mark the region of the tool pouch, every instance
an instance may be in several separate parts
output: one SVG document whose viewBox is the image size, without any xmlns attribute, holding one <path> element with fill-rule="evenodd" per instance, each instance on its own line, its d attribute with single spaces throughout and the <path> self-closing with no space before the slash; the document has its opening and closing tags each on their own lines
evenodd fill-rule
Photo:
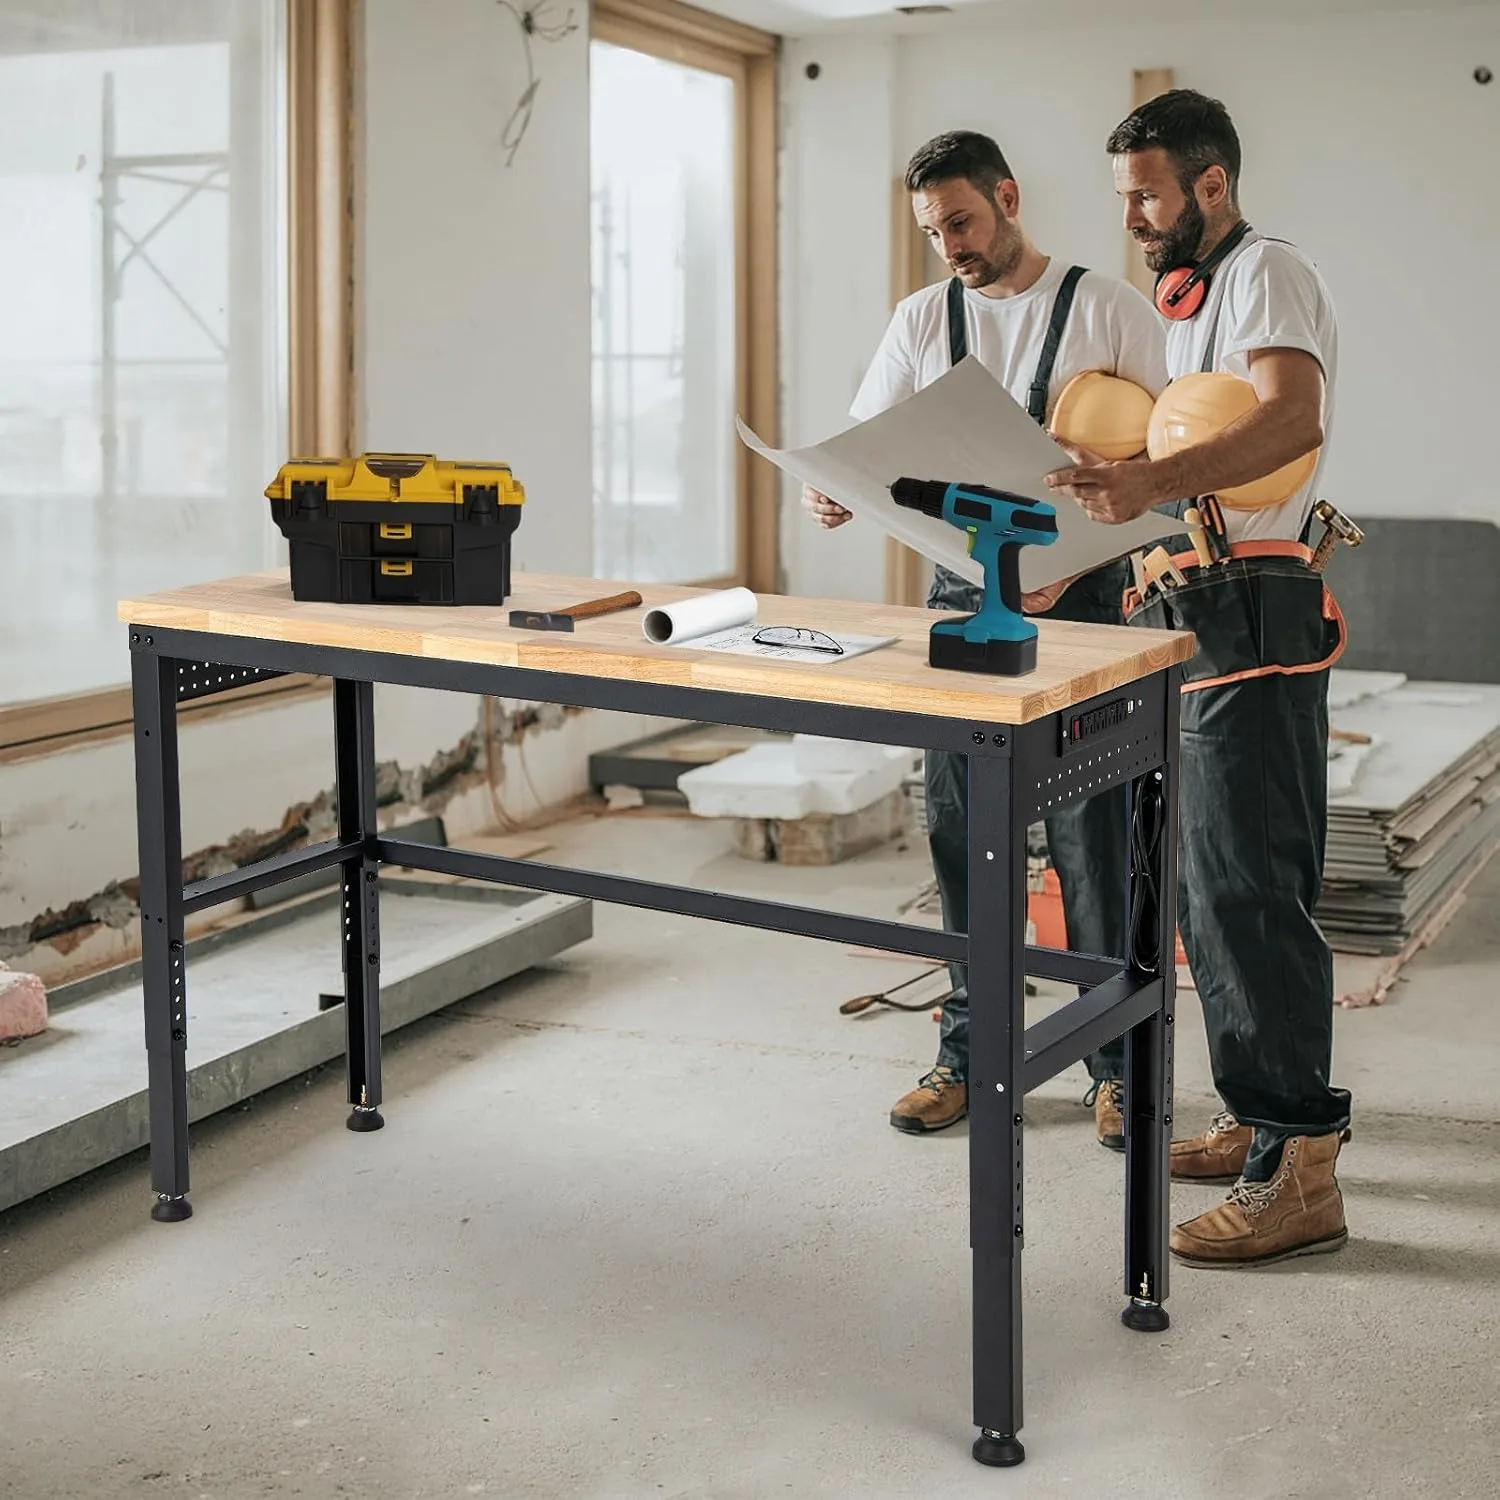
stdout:
<svg viewBox="0 0 1500 1500">
<path fill-rule="evenodd" d="M 927 608 L 935 610 L 968 613 L 977 613 L 983 604 L 983 588 L 940 564 L 935 569 L 933 580 L 927 596 Z"/>
<path fill-rule="evenodd" d="M 1345 619 L 1321 574 L 1312 570 L 1310 548 L 1290 540 L 1235 543 L 1229 559 L 1203 568 L 1192 550 L 1176 554 L 1172 560 L 1187 582 L 1164 590 L 1152 587 L 1143 603 L 1133 586 L 1125 591 L 1123 606 L 1127 623 L 1139 627 L 1193 631 L 1197 649 L 1184 671 L 1184 693 L 1268 675 L 1314 673 L 1331 667 L 1345 650 Z"/>
</svg>

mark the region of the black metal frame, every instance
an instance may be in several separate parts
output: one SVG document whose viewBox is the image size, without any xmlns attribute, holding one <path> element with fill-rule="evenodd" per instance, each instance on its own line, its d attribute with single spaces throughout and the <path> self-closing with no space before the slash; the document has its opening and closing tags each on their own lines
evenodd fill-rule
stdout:
<svg viewBox="0 0 1500 1500">
<path fill-rule="evenodd" d="M 379 868 L 390 863 L 968 964 L 971 1013 L 969 1094 L 975 1458 L 996 1466 L 1021 1462 L 1024 1094 L 1114 1037 L 1125 1036 L 1125 1324 L 1145 1332 L 1167 1327 L 1168 1147 L 1171 1123 L 1176 871 L 1176 762 L 1180 669 L 1172 666 L 1093 700 L 1020 726 L 253 638 L 131 627 L 132 661 L 154 1218 L 189 1217 L 184 916 L 292 877 L 335 866 L 341 868 L 350 1129 L 380 1128 Z M 378 681 L 966 753 L 969 779 L 969 856 L 971 936 L 383 837 L 376 824 L 373 686 Z M 284 672 L 309 672 L 334 678 L 339 837 L 187 886 L 183 885 L 175 711 L 178 700 Z M 1027 823 L 1121 784 L 1130 785 L 1132 812 L 1132 952 L 1117 958 L 1025 946 Z M 1081 996 L 1027 1029 L 1023 1020 L 1026 974 L 1078 983 Z"/>
</svg>

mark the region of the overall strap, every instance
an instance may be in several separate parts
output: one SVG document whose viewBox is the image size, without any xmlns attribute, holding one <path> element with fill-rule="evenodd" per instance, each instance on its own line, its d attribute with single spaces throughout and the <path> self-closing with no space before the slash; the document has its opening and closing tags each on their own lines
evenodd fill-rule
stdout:
<svg viewBox="0 0 1500 1500">
<path fill-rule="evenodd" d="M 1218 330 L 1223 307 L 1223 293 L 1215 309 L 1200 370 L 1205 373 L 1213 372 L 1214 367 Z M 1227 260 L 1229 251 L 1237 248 L 1239 244 L 1251 231 L 1251 226 L 1242 220 L 1225 242 L 1223 258 Z M 1257 235 L 1258 240 L 1276 243 L 1291 243 L 1271 236 Z"/>
<path fill-rule="evenodd" d="M 968 354 L 965 317 L 964 287 L 960 279 L 955 277 L 950 280 L 947 290 L 947 317 L 951 365 L 956 365 Z"/>
<path fill-rule="evenodd" d="M 1205 373 L 1212 372 L 1214 368 L 1216 345 L 1219 321 L 1222 310 L 1222 299 L 1215 310 L 1200 370 Z"/>
<path fill-rule="evenodd" d="M 1052 373 L 1061 340 L 1070 312 L 1078 282 L 1085 273 L 1085 268 L 1074 265 L 1066 272 L 1055 298 L 1046 336 L 1036 371 L 1028 393 L 1027 410 L 1032 419 L 1041 425 L 1045 423 L 1046 401 Z"/>
</svg>

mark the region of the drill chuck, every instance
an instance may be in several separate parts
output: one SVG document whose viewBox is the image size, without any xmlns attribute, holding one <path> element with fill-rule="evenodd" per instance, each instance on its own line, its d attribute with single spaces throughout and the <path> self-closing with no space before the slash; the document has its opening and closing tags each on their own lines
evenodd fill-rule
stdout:
<svg viewBox="0 0 1500 1500">
<path fill-rule="evenodd" d="M 924 481 L 907 477 L 897 479 L 890 487 L 890 492 L 895 503 L 906 508 L 917 510 L 937 519 L 943 519 L 943 505 L 950 484 L 942 481 Z"/>
</svg>

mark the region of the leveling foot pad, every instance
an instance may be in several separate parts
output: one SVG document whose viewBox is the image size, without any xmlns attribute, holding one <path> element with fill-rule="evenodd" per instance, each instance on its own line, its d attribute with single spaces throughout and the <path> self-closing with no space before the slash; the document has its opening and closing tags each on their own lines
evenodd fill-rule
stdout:
<svg viewBox="0 0 1500 1500">
<path fill-rule="evenodd" d="M 1013 1467 L 1023 1462 L 1025 1456 L 1024 1447 L 1015 1436 L 1006 1436 L 983 1428 L 981 1434 L 974 1442 L 972 1450 L 973 1457 L 979 1462 L 988 1466 L 1001 1467 Z"/>
<path fill-rule="evenodd" d="M 179 1222 L 191 1217 L 193 1209 L 185 1196 L 174 1197 L 160 1193 L 151 1210 L 151 1217 L 158 1222 Z"/>
<path fill-rule="evenodd" d="M 381 1129 L 385 1123 L 377 1108 L 366 1106 L 354 1106 L 346 1122 L 346 1126 L 349 1130 L 362 1133 L 375 1131 Z"/>
<path fill-rule="evenodd" d="M 1155 1333 L 1166 1331 L 1170 1326 L 1170 1319 L 1166 1310 L 1159 1304 L 1134 1299 L 1121 1314 L 1121 1322 L 1132 1331 Z"/>
<path fill-rule="evenodd" d="M 940 633 L 935 627 L 929 634 L 929 663 L 932 667 L 995 675 L 1022 675 L 1035 669 L 1037 658 L 1037 636 L 1024 640 L 998 640 L 972 642 L 951 631 Z"/>
</svg>

